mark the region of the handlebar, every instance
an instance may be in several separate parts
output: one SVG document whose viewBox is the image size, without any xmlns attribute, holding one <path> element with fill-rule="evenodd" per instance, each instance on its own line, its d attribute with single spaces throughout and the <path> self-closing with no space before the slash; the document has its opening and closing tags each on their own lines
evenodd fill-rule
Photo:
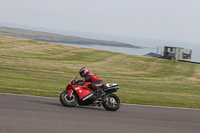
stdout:
<svg viewBox="0 0 200 133">
<path fill-rule="evenodd" d="M 78 85 L 78 82 L 75 80 L 70 83 L 73 85 Z"/>
</svg>

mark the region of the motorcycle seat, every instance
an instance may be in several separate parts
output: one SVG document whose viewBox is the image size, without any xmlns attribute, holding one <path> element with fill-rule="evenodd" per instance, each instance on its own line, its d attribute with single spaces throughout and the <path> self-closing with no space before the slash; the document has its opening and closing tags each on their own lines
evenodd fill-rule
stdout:
<svg viewBox="0 0 200 133">
<path fill-rule="evenodd" d="M 104 85 L 99 88 L 103 90 L 113 89 L 113 87 L 117 87 L 118 89 L 118 84 L 114 83 L 105 83 Z"/>
<path fill-rule="evenodd" d="M 118 84 L 116 83 L 106 83 L 105 86 L 109 87 L 118 86 Z"/>
</svg>

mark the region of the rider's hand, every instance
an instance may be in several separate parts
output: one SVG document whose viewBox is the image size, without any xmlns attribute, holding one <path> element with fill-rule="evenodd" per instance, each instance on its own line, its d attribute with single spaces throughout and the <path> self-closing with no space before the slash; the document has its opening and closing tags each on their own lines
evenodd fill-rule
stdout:
<svg viewBox="0 0 200 133">
<path fill-rule="evenodd" d="M 77 83 L 83 82 L 82 81 L 82 80 L 78 80 Z"/>
</svg>

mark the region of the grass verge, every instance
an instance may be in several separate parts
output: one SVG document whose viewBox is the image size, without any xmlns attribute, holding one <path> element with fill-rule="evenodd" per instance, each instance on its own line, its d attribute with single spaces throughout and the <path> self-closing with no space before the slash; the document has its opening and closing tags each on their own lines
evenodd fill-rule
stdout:
<svg viewBox="0 0 200 133">
<path fill-rule="evenodd" d="M 151 105 L 193 108 L 200 108 L 200 65 L 159 59 L 112 52 L 97 50 L 82 48 L 51 43 L 3 36 L 0 36 L 0 93 L 9 93 L 31 95 L 53 97 L 59 97 L 60 93 L 64 90 L 66 85 L 70 79 L 77 75 L 79 70 L 82 66 L 86 66 L 100 77 L 107 83 L 118 83 L 120 87 L 119 91 L 117 92 L 123 103 L 129 103 Z"/>
</svg>

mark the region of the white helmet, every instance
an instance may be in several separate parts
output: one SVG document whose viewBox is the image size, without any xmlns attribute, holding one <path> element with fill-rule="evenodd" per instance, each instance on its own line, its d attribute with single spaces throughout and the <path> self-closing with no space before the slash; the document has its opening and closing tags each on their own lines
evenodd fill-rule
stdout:
<svg viewBox="0 0 200 133">
<path fill-rule="evenodd" d="M 82 67 L 79 72 L 81 77 L 85 77 L 88 71 L 88 68 L 84 67 Z"/>
</svg>

